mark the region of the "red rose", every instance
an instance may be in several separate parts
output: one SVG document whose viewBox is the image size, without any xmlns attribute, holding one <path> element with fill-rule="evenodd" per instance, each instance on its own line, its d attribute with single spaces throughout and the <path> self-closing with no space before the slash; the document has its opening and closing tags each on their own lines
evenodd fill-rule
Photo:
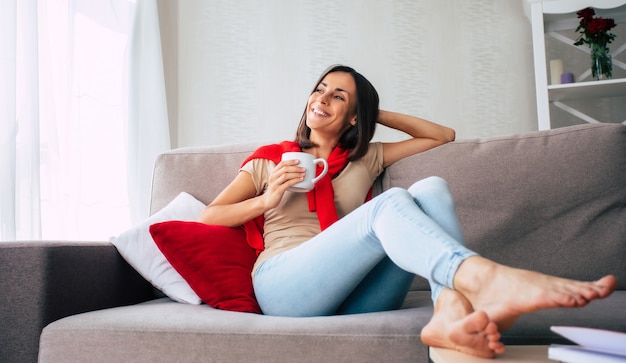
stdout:
<svg viewBox="0 0 626 363">
<path fill-rule="evenodd" d="M 575 31 L 581 34 L 573 44 L 577 46 L 585 44 L 591 45 L 594 44 L 603 44 L 605 45 L 610 43 L 615 39 L 615 34 L 610 33 L 609 30 L 616 26 L 614 19 L 600 17 L 594 18 L 595 12 L 593 8 L 588 7 L 579 11 L 576 13 L 580 20 L 579 25 Z"/>
<path fill-rule="evenodd" d="M 586 20 L 590 20 L 595 14 L 595 12 L 593 8 L 587 7 L 589 8 L 586 8 L 577 12 L 577 16 L 578 18 L 582 18 Z"/>
<path fill-rule="evenodd" d="M 607 31 L 614 27 L 615 27 L 615 23 L 613 19 L 607 19 L 599 17 L 593 19 L 589 22 L 587 26 L 587 30 L 592 34 L 598 34 L 596 33 Z"/>
</svg>

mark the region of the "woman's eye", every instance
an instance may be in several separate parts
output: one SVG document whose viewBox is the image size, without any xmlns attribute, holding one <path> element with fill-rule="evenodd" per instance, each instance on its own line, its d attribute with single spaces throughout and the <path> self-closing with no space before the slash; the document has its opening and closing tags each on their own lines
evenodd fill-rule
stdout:
<svg viewBox="0 0 626 363">
<path fill-rule="evenodd" d="M 335 98 L 342 101 L 344 100 L 343 96 L 339 95 L 336 95 Z"/>
</svg>

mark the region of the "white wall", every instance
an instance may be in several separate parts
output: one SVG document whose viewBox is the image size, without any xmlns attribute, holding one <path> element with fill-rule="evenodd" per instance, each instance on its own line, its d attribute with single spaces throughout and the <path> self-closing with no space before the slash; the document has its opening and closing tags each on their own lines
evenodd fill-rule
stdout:
<svg viewBox="0 0 626 363">
<path fill-rule="evenodd" d="M 176 15 L 178 44 L 163 47 L 176 53 L 177 89 L 168 86 L 168 103 L 178 111 L 171 121 L 177 125 L 177 138 L 173 144 L 179 147 L 249 141 L 265 141 L 292 138 L 310 92 L 319 74 L 330 64 L 343 63 L 354 67 L 372 81 L 380 94 L 382 108 L 421 116 L 455 128 L 459 139 L 508 134 L 536 129 L 536 118 L 530 25 L 523 13 L 521 0 L 345 0 L 340 2 L 327 0 L 307 1 L 277 0 L 185 0 L 177 2 Z M 381 129 L 376 139 L 401 138 L 399 134 Z"/>
</svg>

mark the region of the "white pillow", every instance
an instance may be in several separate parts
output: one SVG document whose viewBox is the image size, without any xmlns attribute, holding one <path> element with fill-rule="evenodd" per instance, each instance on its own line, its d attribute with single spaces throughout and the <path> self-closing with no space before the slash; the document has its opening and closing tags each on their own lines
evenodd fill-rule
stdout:
<svg viewBox="0 0 626 363">
<path fill-rule="evenodd" d="M 202 301 L 182 277 L 170 264 L 155 243 L 149 231 L 150 225 L 159 222 L 173 220 L 196 221 L 205 205 L 186 192 L 182 192 L 163 209 L 124 232 L 118 237 L 111 237 L 110 241 L 127 262 L 155 287 L 172 299 L 179 302 L 199 305 Z"/>
</svg>

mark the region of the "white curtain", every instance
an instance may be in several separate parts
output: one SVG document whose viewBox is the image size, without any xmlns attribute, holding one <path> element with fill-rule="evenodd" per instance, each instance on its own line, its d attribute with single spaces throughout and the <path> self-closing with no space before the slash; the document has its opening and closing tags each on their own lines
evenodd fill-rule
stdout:
<svg viewBox="0 0 626 363">
<path fill-rule="evenodd" d="M 29 146 L 39 141 L 39 118 L 38 49 L 37 44 L 38 30 L 37 1 L 33 0 L 16 1 L 2 0 L 0 6 L 3 10 L 0 14 L 0 47 L 2 51 L 0 67 L 0 122 L 3 151 L 0 155 L 0 211 L 2 239 L 14 239 L 18 237 L 36 238 L 41 235 L 40 208 L 39 199 L 40 158 L 39 149 Z M 27 234 L 22 232 L 28 230 Z"/>
<path fill-rule="evenodd" d="M 128 131 L 129 161 L 128 176 L 129 198 L 135 202 L 131 204 L 131 217 L 134 222 L 141 220 L 149 214 L 149 207 L 152 173 L 155 159 L 158 154 L 170 148 L 170 143 L 165 86 L 165 81 L 157 5 L 156 0 L 143 0 L 138 3 L 135 18 L 130 50 L 130 73 L 129 120 Z"/>
<path fill-rule="evenodd" d="M 129 190 L 149 190 L 151 178 L 144 173 L 128 173 L 128 165 L 134 165 L 133 170 L 151 169 L 154 154 L 170 147 L 166 116 L 160 47 L 141 47 L 142 42 L 153 44 L 160 40 L 155 0 L 117 0 L 99 1 L 77 0 L 0 0 L 0 46 L 2 50 L 0 69 L 0 132 L 3 150 L 0 154 L 0 224 L 2 240 L 49 239 L 80 240 L 105 240 L 127 228 L 131 223 L 130 210 L 148 210 L 146 195 L 133 195 Z M 153 133 L 143 133 L 147 121 L 166 142 L 145 142 Z M 147 117 L 142 107 L 135 107 L 136 93 L 141 93 L 141 102 L 154 105 Z M 134 185 L 129 189 L 127 176 L 133 176 Z M 151 78 L 155 81 L 146 86 L 145 78 Z M 130 41 L 138 38 L 134 34 L 142 34 L 139 42 Z M 143 93 L 147 87 L 153 87 L 153 92 Z M 148 19 L 135 23 L 135 19 Z"/>
</svg>

